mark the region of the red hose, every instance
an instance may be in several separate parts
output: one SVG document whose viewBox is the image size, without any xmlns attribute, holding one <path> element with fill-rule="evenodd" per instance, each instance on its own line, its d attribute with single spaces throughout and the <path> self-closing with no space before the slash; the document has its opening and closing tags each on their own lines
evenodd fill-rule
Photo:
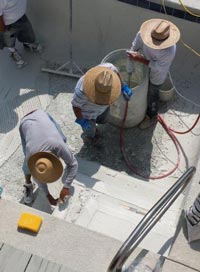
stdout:
<svg viewBox="0 0 200 272">
<path fill-rule="evenodd" d="M 172 131 L 167 125 L 163 119 L 159 114 L 158 119 L 158 120 L 166 131 L 174 143 L 176 148 L 178 157 L 176 165 L 171 170 L 164 174 L 160 176 L 146 176 L 143 174 L 138 172 L 138 171 L 131 163 L 127 157 L 124 149 L 123 132 L 128 110 L 128 101 L 126 101 L 126 103 L 124 115 L 121 128 L 120 129 L 120 148 L 126 163 L 129 169 L 135 174 L 144 178 L 149 179 L 153 179 L 153 180 L 165 178 L 166 177 L 173 173 L 178 167 L 180 163 L 180 156 L 179 143 L 176 137 L 173 133 Z"/>
<path fill-rule="evenodd" d="M 199 114 L 196 120 L 192 126 L 192 127 L 185 131 L 180 132 L 182 131 L 177 131 L 169 127 L 168 127 L 170 130 L 171 131 L 178 134 L 185 134 L 189 132 L 195 127 L 198 122 L 200 118 L 200 114 Z"/>
</svg>

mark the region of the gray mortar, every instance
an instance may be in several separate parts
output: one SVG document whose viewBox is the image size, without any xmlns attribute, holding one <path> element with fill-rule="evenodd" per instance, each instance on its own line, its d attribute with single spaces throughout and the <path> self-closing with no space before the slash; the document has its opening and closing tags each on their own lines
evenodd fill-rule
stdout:
<svg viewBox="0 0 200 272">
<path fill-rule="evenodd" d="M 119 128 L 108 124 L 99 126 L 102 137 L 102 149 L 84 145 L 81 136 L 82 132 L 80 126 L 74 123 L 75 117 L 72 110 L 71 103 L 73 89 L 76 83 L 76 79 L 62 77 L 53 75 L 49 75 L 49 92 L 54 98 L 51 102 L 47 110 L 60 124 L 63 131 L 67 137 L 69 148 L 78 156 L 92 161 L 96 161 L 103 165 L 127 174 L 132 175 L 125 163 L 120 150 L 119 141 Z M 155 127 L 142 131 L 136 127 L 124 130 L 124 141 L 126 154 L 135 167 L 146 176 L 149 176 L 151 167 L 151 175 L 159 175 L 163 173 L 168 169 L 173 167 L 170 157 L 170 152 L 176 152 L 175 148 L 169 137 L 164 131 L 160 124 Z M 4 163 L 0 169 L 0 184 L 4 189 L 4 196 L 14 201 L 20 201 L 23 195 L 22 191 L 23 189 L 22 185 L 24 180 L 23 174 L 21 168 L 23 160 L 23 154 L 20 145 L 15 153 Z M 172 101 L 167 103 L 161 103 L 160 108 L 160 112 L 167 112 L 169 108 L 174 109 L 178 112 L 187 107 L 187 113 L 181 113 L 181 115 L 187 116 L 187 114 L 196 113 L 197 109 L 185 102 L 181 98 L 177 98 Z M 182 124 L 180 121 L 177 125 L 181 128 Z"/>
</svg>

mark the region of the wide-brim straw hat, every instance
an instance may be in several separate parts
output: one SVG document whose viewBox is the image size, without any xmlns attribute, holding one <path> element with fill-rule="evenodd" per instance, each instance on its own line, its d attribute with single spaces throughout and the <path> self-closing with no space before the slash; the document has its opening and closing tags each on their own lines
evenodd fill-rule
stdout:
<svg viewBox="0 0 200 272">
<path fill-rule="evenodd" d="M 58 157 L 53 154 L 49 152 L 38 152 L 31 155 L 28 160 L 28 167 L 32 176 L 38 180 L 39 182 L 46 183 L 50 183 L 54 182 L 60 178 L 63 172 L 63 166 L 61 162 Z"/>
<path fill-rule="evenodd" d="M 156 49 L 164 49 L 170 47 L 175 44 L 177 43 L 180 38 L 180 32 L 177 26 L 171 22 L 163 19 L 152 19 L 145 21 L 141 26 L 140 31 L 141 37 L 145 45 L 146 45 L 151 48 Z M 161 22 L 165 22 L 170 25 L 169 30 L 169 35 L 166 39 L 162 40 L 158 40 L 153 38 L 152 36 L 152 32 Z"/>
<path fill-rule="evenodd" d="M 83 86 L 83 90 L 85 94 L 89 99 L 91 101 L 96 104 L 101 105 L 108 105 L 113 103 L 119 96 L 121 92 L 121 81 L 117 73 L 112 71 L 111 69 L 101 66 L 96 66 L 87 71 L 85 75 L 84 74 Z M 102 74 L 103 73 L 104 73 L 112 78 L 110 86 L 106 86 L 105 89 L 106 91 L 106 87 L 108 87 L 109 91 L 107 92 L 103 90 L 98 90 L 101 88 L 101 82 L 99 85 L 98 82 L 97 83 L 99 77 L 100 78 Z M 98 89 L 97 86 L 98 85 L 100 86 Z"/>
</svg>

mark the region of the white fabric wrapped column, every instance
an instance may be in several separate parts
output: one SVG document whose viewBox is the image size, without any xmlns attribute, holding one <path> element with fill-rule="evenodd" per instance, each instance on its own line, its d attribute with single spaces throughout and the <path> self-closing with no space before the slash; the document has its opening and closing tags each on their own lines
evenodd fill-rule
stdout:
<svg viewBox="0 0 200 272">
<path fill-rule="evenodd" d="M 125 126 L 125 128 L 130 128 L 138 125 L 144 118 L 146 113 L 147 105 L 147 97 L 149 78 L 149 74 L 148 67 L 138 62 L 134 62 L 134 71 L 129 79 L 127 71 L 127 62 L 126 49 L 120 49 L 112 52 L 105 57 L 102 61 L 102 63 L 109 62 L 115 65 L 118 69 L 122 78 L 122 80 L 129 84 L 133 91 L 133 94 L 129 102 L 128 111 Z M 111 105 L 110 110 L 109 122 L 112 124 L 120 127 L 122 123 L 124 115 L 125 110 L 126 102 L 122 94 L 121 94 L 117 101 Z"/>
</svg>

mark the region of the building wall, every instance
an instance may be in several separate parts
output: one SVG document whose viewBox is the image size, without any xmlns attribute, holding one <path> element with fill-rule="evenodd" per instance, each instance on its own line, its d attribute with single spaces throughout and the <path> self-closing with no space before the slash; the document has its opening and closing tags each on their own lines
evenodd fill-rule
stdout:
<svg viewBox="0 0 200 272">
<path fill-rule="evenodd" d="M 32 23 L 34 29 L 37 35 L 38 40 L 45 45 L 45 50 L 44 59 L 54 62 L 62 62 L 64 60 L 69 58 L 69 33 L 68 29 L 69 13 L 69 0 L 60 0 L 56 1 L 52 0 L 28 0 L 28 8 L 27 12 Z M 56 3 L 59 2 L 59 4 Z"/>
<path fill-rule="evenodd" d="M 138 7 L 114 0 L 72 0 L 73 4 L 73 10 L 72 14 L 73 22 L 72 36 L 70 39 L 69 23 L 70 17 L 69 0 L 61 0 L 57 1 L 49 0 L 29 0 L 28 12 L 39 40 L 46 44 L 46 48 L 44 58 L 48 60 L 60 63 L 65 63 L 69 58 L 70 40 L 72 44 L 73 59 L 81 68 L 88 68 L 99 63 L 106 54 L 116 49 L 123 48 L 129 48 L 133 38 L 143 21 L 152 18 L 165 18 L 173 21 L 180 29 L 182 35 L 182 39 L 196 50 L 200 52 L 200 39 L 198 39 L 200 31 L 200 24 L 177 18 L 178 17 L 167 16 L 161 13 Z M 177 52 L 175 60 L 171 68 L 172 72 L 179 83 L 186 77 L 192 76 L 191 81 L 195 81 L 199 78 L 199 74 L 200 58 L 186 48 L 179 42 L 177 48 Z M 196 84 L 198 89 L 199 84 Z"/>
</svg>

